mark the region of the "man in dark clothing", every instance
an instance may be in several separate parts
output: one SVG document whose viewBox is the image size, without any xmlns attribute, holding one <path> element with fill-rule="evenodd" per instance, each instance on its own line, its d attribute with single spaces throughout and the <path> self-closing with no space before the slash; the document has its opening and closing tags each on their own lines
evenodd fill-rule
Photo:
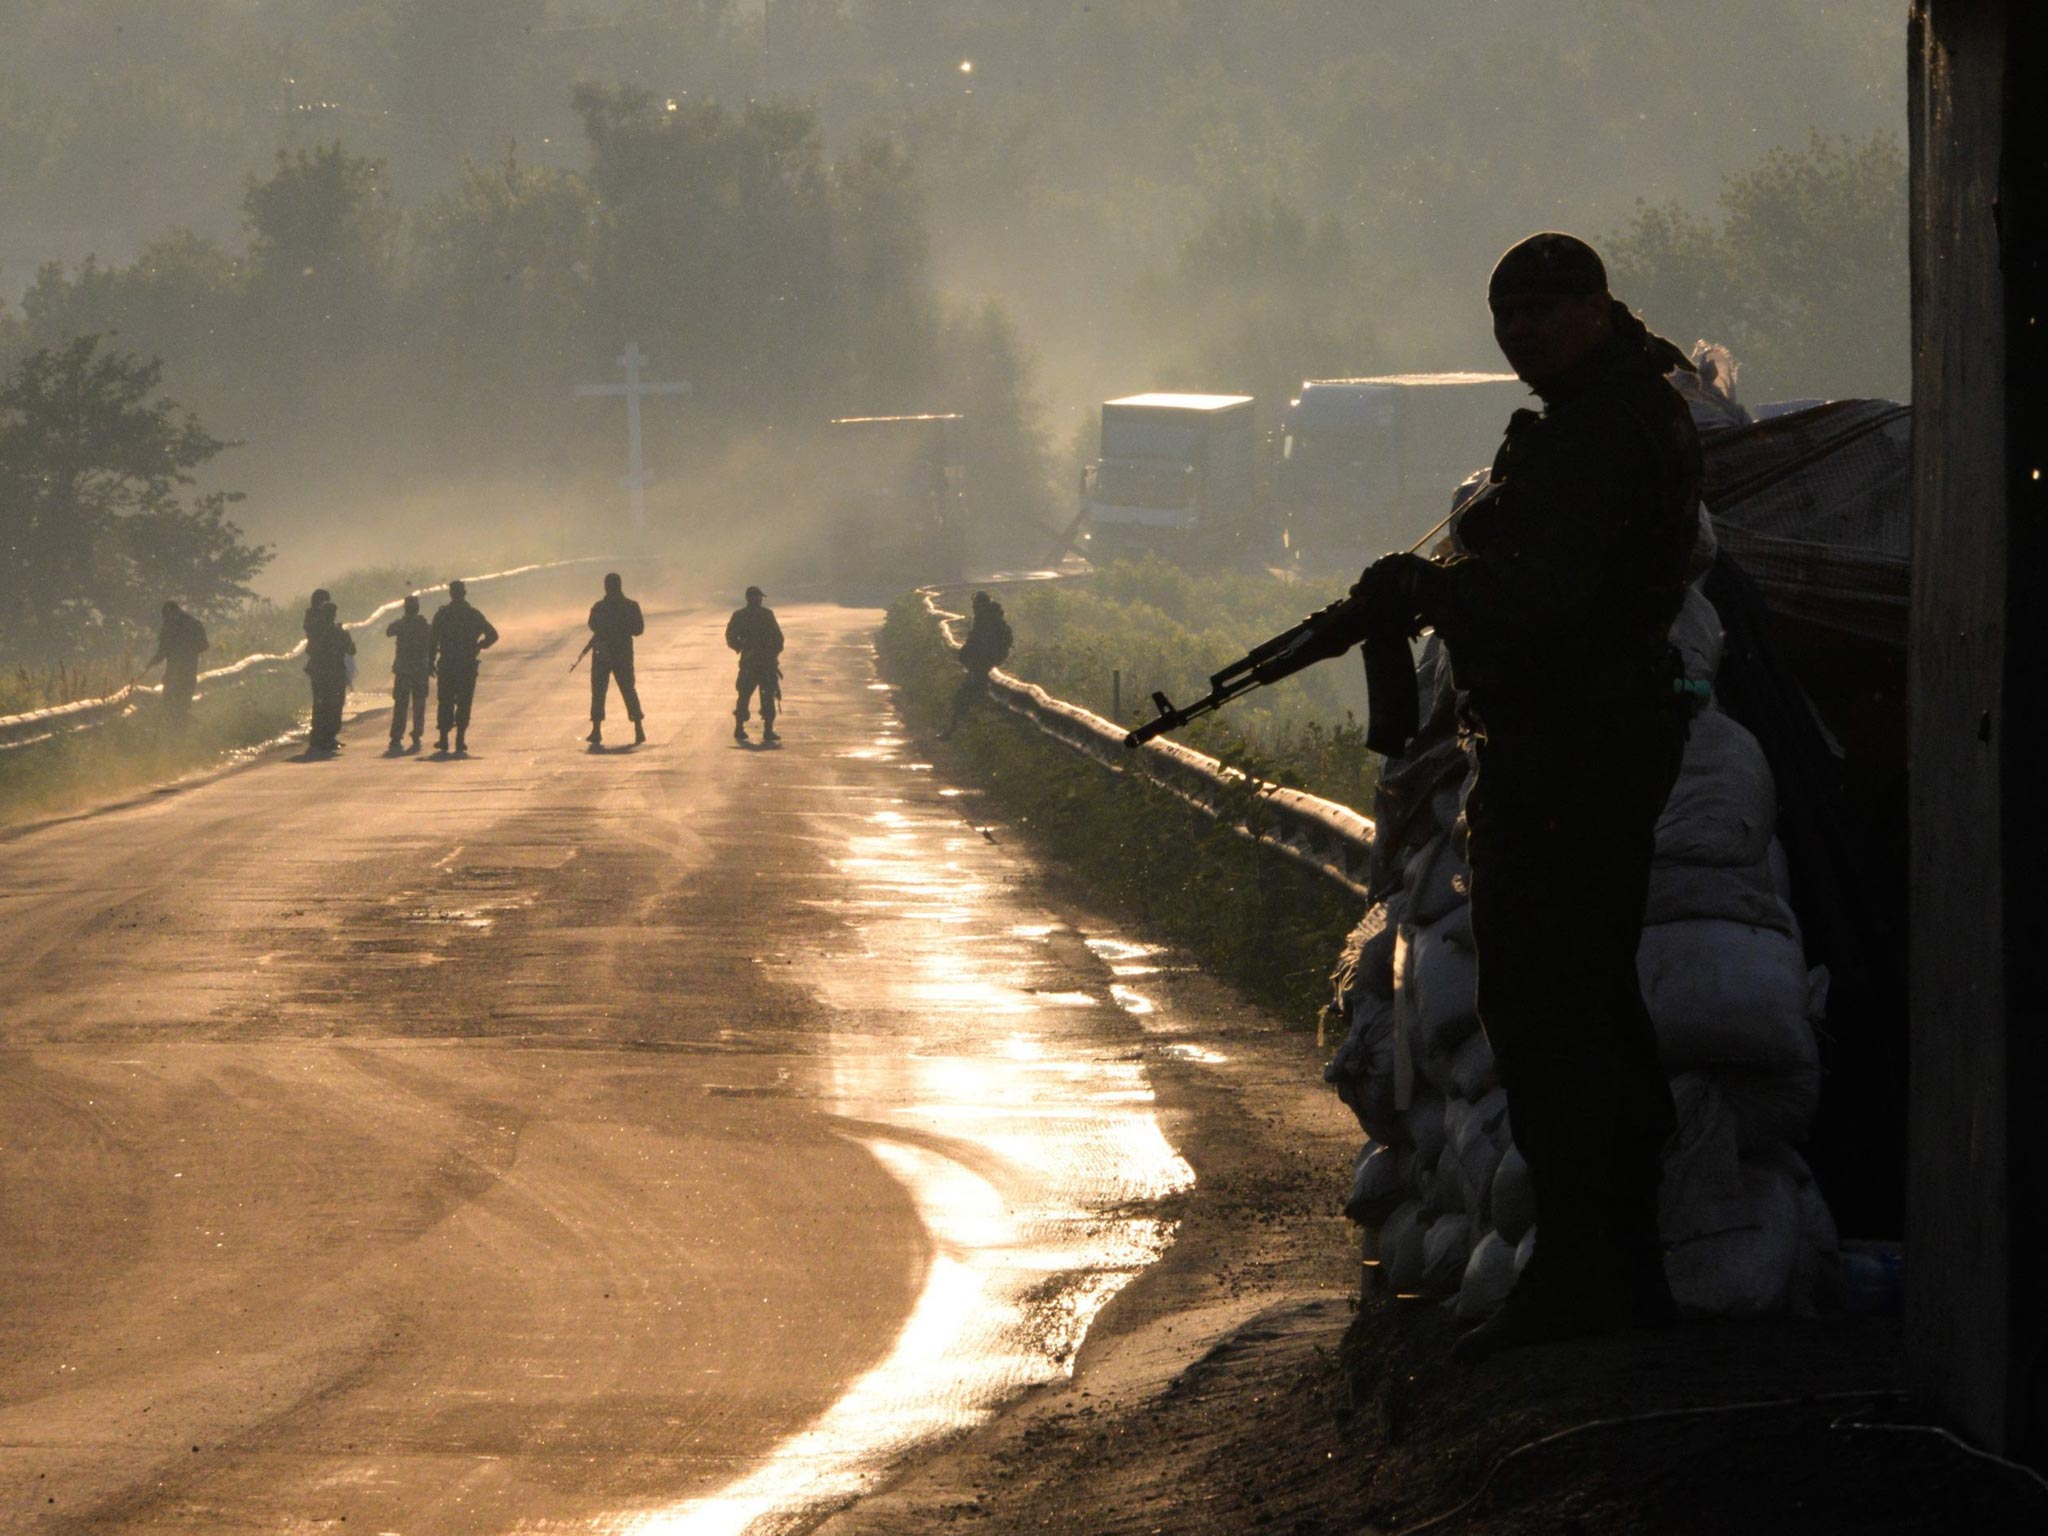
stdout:
<svg viewBox="0 0 2048 1536">
<path fill-rule="evenodd" d="M 1515 411 L 1486 488 L 1457 525 L 1458 554 L 1443 564 L 1390 555 L 1364 574 L 1360 590 L 1443 638 L 1474 729 L 1478 772 L 1466 809 L 1479 1012 L 1507 1094 L 1514 1139 L 1527 1161 L 1538 1208 L 1537 1250 L 1502 1309 L 1458 1341 L 1465 1360 L 1528 1343 L 1669 1321 L 1673 1311 L 1656 1219 L 1662 1150 L 1676 1119 L 1635 967 L 1658 817 L 1677 775 L 1685 729 L 1667 647 L 1696 530 L 1702 459 L 1688 409 L 1664 375 L 1690 363 L 1607 294 L 1605 268 L 1591 248 L 1567 235 L 1542 233 L 1511 248 L 1494 272 L 1488 296 L 1497 340 L 1510 364 L 1543 400 L 1543 412 Z"/>
<path fill-rule="evenodd" d="M 308 636 L 306 669 L 312 689 L 312 713 L 308 741 L 310 750 L 332 752 L 340 749 L 339 735 L 348 684 L 348 658 L 357 653 L 353 638 L 339 625 L 337 606 L 331 600 L 321 604 L 312 621 Z"/>
<path fill-rule="evenodd" d="M 411 727 L 411 749 L 417 752 L 421 746 L 428 682 L 431 671 L 432 624 L 421 614 L 418 595 L 407 595 L 403 603 L 403 614 L 388 625 L 385 633 L 396 640 L 393 663 L 393 711 L 391 719 L 389 751 L 399 752 L 409 711 Z"/>
<path fill-rule="evenodd" d="M 779 659 L 785 640 L 772 610 L 763 605 L 764 592 L 754 585 L 745 589 L 746 606 L 733 612 L 724 633 L 729 648 L 739 654 L 734 740 L 748 742 L 745 726 L 749 716 L 749 697 L 757 691 L 763 724 L 762 744 L 771 745 L 781 740 L 774 729 L 780 690 Z"/>
<path fill-rule="evenodd" d="M 499 634 L 486 618 L 466 601 L 466 586 L 460 579 L 448 583 L 449 601 L 437 610 L 430 627 L 429 668 L 437 674 L 437 752 L 448 752 L 450 731 L 454 731 L 456 753 L 466 752 L 466 736 L 480 664 L 480 653 L 497 643 Z"/>
<path fill-rule="evenodd" d="M 188 714 L 196 687 L 199 657 L 210 645 L 209 639 L 202 623 L 187 613 L 173 600 L 162 604 L 160 631 L 155 653 L 144 667 L 144 672 L 161 661 L 165 667 L 161 698 L 166 712 L 176 719 Z"/>
<path fill-rule="evenodd" d="M 638 603 L 624 596 L 621 577 L 614 572 L 604 577 L 605 596 L 592 606 L 587 623 L 592 633 L 591 700 L 591 730 L 586 740 L 593 745 L 601 744 L 609 681 L 616 679 L 622 701 L 634 726 L 636 746 L 646 740 L 642 711 L 634 680 L 634 639 L 644 633 L 644 619 Z"/>
<path fill-rule="evenodd" d="M 972 601 L 973 615 L 969 633 L 957 657 L 966 673 L 953 699 L 948 723 L 939 734 L 941 739 L 949 739 L 958 729 L 971 705 L 986 692 L 989 673 L 1007 659 L 1013 643 L 1013 636 L 1000 604 L 984 592 L 977 592 Z"/>
</svg>

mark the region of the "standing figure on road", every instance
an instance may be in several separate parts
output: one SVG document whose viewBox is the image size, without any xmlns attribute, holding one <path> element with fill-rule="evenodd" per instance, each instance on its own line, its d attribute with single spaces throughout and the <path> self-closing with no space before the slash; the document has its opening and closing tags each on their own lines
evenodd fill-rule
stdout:
<svg viewBox="0 0 2048 1536">
<path fill-rule="evenodd" d="M 196 687 L 199 656 L 210 644 L 205 628 L 199 620 L 187 613 L 173 600 L 162 604 L 160 630 L 155 653 L 142 669 L 146 671 L 161 661 L 165 667 L 161 698 L 166 714 L 181 720 L 188 714 Z"/>
<path fill-rule="evenodd" d="M 313 618 L 308 632 L 306 669 L 312 689 L 312 715 L 307 746 L 313 751 L 332 752 L 340 749 L 339 733 L 349 681 L 349 660 L 356 652 L 355 640 L 339 625 L 337 606 L 331 600 L 322 603 Z"/>
<path fill-rule="evenodd" d="M 1686 726 L 1666 637 L 1682 601 L 1703 473 L 1699 444 L 1686 404 L 1665 376 L 1689 362 L 1608 294 L 1605 267 L 1591 247 L 1568 235 L 1542 232 L 1509 249 L 1493 272 L 1488 295 L 1496 340 L 1510 365 L 1543 401 L 1543 411 L 1515 411 L 1483 494 L 1457 528 L 1462 554 L 1439 566 L 1412 555 L 1385 556 L 1364 574 L 1359 594 L 1443 638 L 1475 729 L 1477 775 L 1466 808 L 1479 1014 L 1507 1094 L 1514 1140 L 1528 1163 L 1538 1214 L 1535 1253 L 1499 1312 L 1460 1338 L 1456 1353 L 1468 1360 L 1520 1345 L 1669 1321 L 1674 1313 L 1656 1215 L 1663 1148 L 1676 1122 L 1636 966 L 1658 817 L 1678 773 Z M 1559 871 L 1569 871 L 1573 899 L 1559 899 Z"/>
<path fill-rule="evenodd" d="M 398 752 L 409 712 L 411 729 L 411 749 L 416 753 L 421 746 L 428 684 L 431 668 L 432 625 L 421 613 L 418 595 L 407 595 L 404 600 L 404 613 L 387 626 L 385 633 L 396 640 L 393 663 L 393 709 L 390 728 L 389 751 Z"/>
<path fill-rule="evenodd" d="M 1008 657 L 1013 643 L 1013 635 L 1000 604 L 985 592 L 977 592 L 972 601 L 972 621 L 969 633 L 957 657 L 966 673 L 953 699 L 948 723 L 939 734 L 941 740 L 950 739 L 960 726 L 972 704 L 986 693 L 989 673 Z"/>
<path fill-rule="evenodd" d="M 728 647 L 739 655 L 734 740 L 744 743 L 749 740 L 745 728 L 749 715 L 749 699 L 757 690 L 763 724 L 762 743 L 769 746 L 781 740 L 773 728 L 780 692 L 779 659 L 785 640 L 772 610 L 763 605 L 764 592 L 754 585 L 745 590 L 746 606 L 734 611 L 724 633 Z"/>
<path fill-rule="evenodd" d="M 609 682 L 615 679 L 629 719 L 633 723 L 635 745 L 647 739 L 634 674 L 634 638 L 644 634 L 644 620 L 639 603 L 624 596 L 621 577 L 614 572 L 604 577 L 605 595 L 590 609 L 588 625 L 592 633 L 591 702 L 591 729 L 587 739 L 591 745 L 601 745 Z"/>
<path fill-rule="evenodd" d="M 458 579 L 448 583 L 449 601 L 437 610 L 430 627 L 429 667 L 438 677 L 436 693 L 438 752 L 448 752 L 450 731 L 454 731 L 456 753 L 466 752 L 466 736 L 479 669 L 481 652 L 496 644 L 500 636 L 484 615 L 466 602 L 466 584 Z"/>
</svg>

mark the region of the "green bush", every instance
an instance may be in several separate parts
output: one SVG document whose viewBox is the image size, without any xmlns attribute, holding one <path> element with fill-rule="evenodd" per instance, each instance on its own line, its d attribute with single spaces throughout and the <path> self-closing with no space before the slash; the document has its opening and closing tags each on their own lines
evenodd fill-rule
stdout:
<svg viewBox="0 0 2048 1536">
<path fill-rule="evenodd" d="M 1049 739 L 998 705 L 978 708 L 949 742 L 930 747 L 943 768 L 979 785 L 1044 853 L 1057 878 L 1071 880 L 1082 895 L 1198 956 L 1206 966 L 1287 1017 L 1304 1024 L 1314 1019 L 1328 994 L 1328 973 L 1345 935 L 1359 917 L 1357 898 L 1268 848 L 1259 846 L 1137 772 L 1112 773 Z M 878 640 L 878 653 L 906 723 L 922 735 L 944 722 L 962 673 L 917 598 L 910 596 L 891 609 Z M 1232 810 L 1256 826 L 1258 798 L 1248 793 Z"/>
</svg>

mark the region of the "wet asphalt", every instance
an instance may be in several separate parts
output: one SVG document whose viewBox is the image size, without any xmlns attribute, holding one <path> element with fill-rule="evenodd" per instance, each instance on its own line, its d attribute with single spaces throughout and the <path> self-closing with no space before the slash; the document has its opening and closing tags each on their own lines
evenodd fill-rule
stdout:
<svg viewBox="0 0 2048 1536">
<path fill-rule="evenodd" d="M 1096 1311 L 1172 1239 L 1160 1206 L 1192 1177 L 1162 1131 L 1138 1046 L 1156 1019 L 1144 946 L 1075 926 L 1047 906 L 1032 866 L 904 740 L 872 662 L 873 611 L 789 605 L 782 748 L 733 744 L 722 609 L 652 607 L 639 669 L 651 740 L 638 750 L 587 751 L 579 614 L 500 619 L 507 640 L 486 658 L 467 758 L 383 757 L 384 721 L 358 720 L 331 761 L 281 746 L 236 772 L 0 840 L 0 1528 L 57 1531 L 728 1531 L 788 1529 L 855 1497 L 907 1454 L 1065 1370 Z"/>
</svg>

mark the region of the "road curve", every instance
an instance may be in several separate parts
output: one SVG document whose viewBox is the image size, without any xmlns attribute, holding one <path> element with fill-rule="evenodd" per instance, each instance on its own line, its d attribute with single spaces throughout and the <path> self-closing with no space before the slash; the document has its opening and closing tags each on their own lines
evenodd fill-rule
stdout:
<svg viewBox="0 0 2048 1536">
<path fill-rule="evenodd" d="M 487 658 L 468 759 L 381 758 L 382 722 L 360 721 L 337 761 L 277 751 L 239 772 L 0 840 L 0 1527 L 55 1531 L 733 1531 L 780 1528 L 854 1496 L 889 1458 L 1065 1367 L 1093 1312 L 1167 1241 L 1157 1202 L 1189 1177 L 1158 1128 L 1120 985 L 1077 933 L 1029 899 L 1028 873 L 904 749 L 871 663 L 872 611 L 784 607 L 790 642 L 783 750 L 733 745 L 721 612 L 653 611 L 639 669 L 652 740 L 638 751 L 585 752 L 577 616 L 560 610 L 502 623 L 507 640 Z"/>
</svg>

